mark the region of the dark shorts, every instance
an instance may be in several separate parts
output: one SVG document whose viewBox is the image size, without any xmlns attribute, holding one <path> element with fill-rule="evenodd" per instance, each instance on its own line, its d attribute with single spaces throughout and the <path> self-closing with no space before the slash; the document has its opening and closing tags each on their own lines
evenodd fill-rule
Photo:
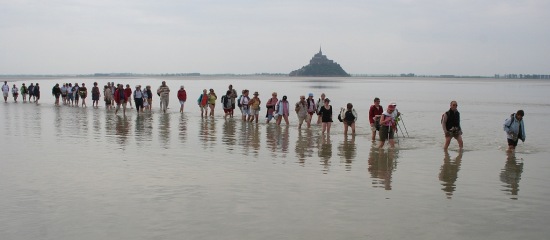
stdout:
<svg viewBox="0 0 550 240">
<path fill-rule="evenodd" d="M 394 131 L 390 130 L 391 128 L 387 126 L 381 126 L 380 129 L 379 133 L 379 137 L 381 141 L 386 141 L 388 139 L 394 139 Z"/>
<path fill-rule="evenodd" d="M 508 146 L 512 146 L 516 147 L 518 143 L 519 139 L 515 140 L 507 138 L 508 144 Z"/>
<path fill-rule="evenodd" d="M 92 94 L 92 100 L 94 101 L 98 101 L 100 96 L 98 95 L 100 94 Z"/>
<path fill-rule="evenodd" d="M 232 113 L 233 111 L 233 109 L 223 109 L 224 111 L 224 113 Z"/>
</svg>

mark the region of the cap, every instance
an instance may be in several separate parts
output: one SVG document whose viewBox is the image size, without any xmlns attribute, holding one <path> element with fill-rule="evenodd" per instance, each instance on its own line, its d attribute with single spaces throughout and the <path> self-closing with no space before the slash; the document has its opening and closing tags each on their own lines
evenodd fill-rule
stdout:
<svg viewBox="0 0 550 240">
<path fill-rule="evenodd" d="M 394 106 L 398 105 L 394 102 L 391 102 L 390 105 Z"/>
<path fill-rule="evenodd" d="M 391 105 L 388 105 L 387 109 L 390 110 L 394 110 L 396 107 L 396 105 L 395 105 L 389 104 Z"/>
<path fill-rule="evenodd" d="M 309 93 L 308 96 L 313 97 L 314 96 L 313 93 Z"/>
<path fill-rule="evenodd" d="M 283 100 L 286 100 L 287 98 L 287 96 L 285 94 L 283 97 Z"/>
<path fill-rule="evenodd" d="M 256 90 L 253 95 L 259 95 L 259 94 Z"/>
</svg>

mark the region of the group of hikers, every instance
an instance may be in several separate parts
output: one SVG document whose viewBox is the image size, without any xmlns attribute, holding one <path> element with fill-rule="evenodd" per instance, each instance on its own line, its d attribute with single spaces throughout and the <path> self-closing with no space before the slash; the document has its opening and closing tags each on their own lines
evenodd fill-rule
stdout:
<svg viewBox="0 0 550 240">
<path fill-rule="evenodd" d="M 97 108 L 102 94 L 106 109 L 111 109 L 116 103 L 115 114 L 122 108 L 124 115 L 128 104 L 132 107 L 132 98 L 137 112 L 151 111 L 153 94 L 149 85 L 142 89 L 140 85 L 136 85 L 134 90 L 127 84 L 107 83 L 101 92 L 96 81 L 91 90 L 93 107 Z M 317 124 L 321 125 L 323 134 L 330 135 L 330 131 L 333 120 L 333 108 L 323 92 L 315 102 L 313 92 L 306 95 L 301 95 L 298 102 L 293 105 L 298 118 L 298 126 L 300 130 L 305 121 L 307 128 L 311 127 L 312 119 L 317 118 Z M 395 145 L 394 136 L 397 132 L 397 127 L 401 114 L 396 108 L 396 102 L 389 103 L 385 111 L 380 104 L 380 100 L 377 96 L 369 110 L 369 121 L 372 134 L 372 142 L 379 135 L 379 148 L 384 147 L 386 140 L 393 149 Z M 249 89 L 242 90 L 239 96 L 233 86 L 229 85 L 228 90 L 221 98 L 221 102 L 224 113 L 224 119 L 233 117 L 235 108 L 240 109 L 242 121 L 258 123 L 262 102 L 257 91 L 253 93 L 251 98 Z M 86 107 L 86 100 L 88 93 L 85 83 L 79 84 L 66 83 L 61 86 L 57 83 L 52 89 L 52 94 L 55 98 L 55 105 L 60 105 L 60 97 L 63 105 L 78 106 L 80 98 L 82 107 Z M 447 150 L 453 138 L 457 140 L 460 150 L 463 150 L 462 131 L 460 124 L 460 114 L 457 109 L 458 105 L 456 101 L 451 101 L 449 110 L 442 115 L 441 123 L 445 137 L 444 149 Z M 291 106 L 286 95 L 279 101 L 277 92 L 273 92 L 265 104 L 266 110 L 265 120 L 267 124 L 273 119 L 278 126 L 284 121 L 288 126 Z M 523 120 L 524 110 L 518 110 L 505 121 L 503 127 L 507 137 L 509 151 L 513 151 L 519 140 L 525 141 L 525 132 Z M 1 89 L 6 103 L 10 92 L 17 103 L 18 95 L 22 95 L 23 102 L 30 101 L 37 103 L 40 98 L 40 87 L 38 83 L 27 87 L 24 82 L 19 89 L 14 83 L 11 91 L 6 80 Z M 213 89 L 204 89 L 196 101 L 201 111 L 201 117 L 214 117 L 215 107 L 218 97 Z M 355 124 L 358 118 L 357 113 L 352 103 L 348 103 L 339 110 L 338 119 L 344 126 L 344 136 L 348 133 L 350 127 L 355 136 Z M 160 98 L 160 110 L 165 113 L 168 107 L 170 89 L 164 80 L 157 90 L 157 94 Z M 183 113 L 187 95 L 185 88 L 181 86 L 177 94 L 180 105 L 180 112 Z"/>
</svg>

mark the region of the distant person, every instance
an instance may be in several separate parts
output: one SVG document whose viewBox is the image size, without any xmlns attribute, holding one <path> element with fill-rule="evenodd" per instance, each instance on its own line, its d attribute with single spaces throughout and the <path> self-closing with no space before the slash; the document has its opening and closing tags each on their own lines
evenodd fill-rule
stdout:
<svg viewBox="0 0 550 240">
<path fill-rule="evenodd" d="M 125 115 L 126 106 L 128 101 L 128 96 L 126 96 L 125 91 L 122 84 L 119 84 L 117 89 L 115 91 L 115 96 L 114 94 L 115 101 L 117 105 L 115 110 L 115 114 L 117 114 L 122 105 L 123 111 L 123 115 Z"/>
<path fill-rule="evenodd" d="M 305 96 L 301 95 L 303 96 L 300 96 L 300 100 L 295 104 L 295 111 L 298 117 L 299 124 L 298 129 L 301 129 L 301 127 L 304 121 L 306 121 L 307 122 L 309 118 L 308 112 L 308 108 Z M 309 129 L 309 124 L 306 123 L 308 126 Z"/>
<path fill-rule="evenodd" d="M 344 135 L 348 136 L 347 135 L 348 128 L 351 127 L 352 133 L 352 135 L 355 135 L 355 121 L 356 123 L 358 117 L 356 112 L 351 103 L 347 103 L 346 108 L 341 108 L 340 115 L 342 119 L 342 121 L 344 125 Z"/>
<path fill-rule="evenodd" d="M 31 101 L 35 101 L 37 99 L 34 96 L 34 85 L 32 82 L 28 87 L 29 101 L 30 103 L 32 98 L 33 100 Z"/>
<path fill-rule="evenodd" d="M 180 104 L 180 113 L 183 113 L 184 111 L 184 105 L 186 101 L 187 97 L 186 90 L 185 91 L 183 84 L 178 91 L 177 96 L 178 99 Z"/>
<path fill-rule="evenodd" d="M 82 82 L 81 86 L 78 91 L 81 99 L 82 101 L 82 107 L 87 107 L 86 101 L 87 95 L 87 89 L 84 82 L 83 84 Z"/>
<path fill-rule="evenodd" d="M 140 112 L 144 112 L 144 101 L 146 101 L 146 98 L 145 100 L 143 92 L 141 89 L 141 85 L 137 85 L 136 84 L 135 89 L 133 92 L 133 97 L 136 108 L 138 115 Z"/>
<path fill-rule="evenodd" d="M 394 112 L 396 111 L 396 105 L 392 104 L 390 104 L 385 112 L 383 112 L 380 118 L 380 125 L 379 137 L 380 141 L 379 148 L 382 148 L 384 145 L 386 140 L 389 140 L 390 148 L 394 148 L 395 144 L 394 139 L 394 134 L 396 130 L 396 121 Z"/>
<path fill-rule="evenodd" d="M 113 96 L 111 92 L 111 87 L 109 85 L 105 85 L 104 88 L 104 97 L 105 105 L 106 109 L 111 109 L 113 97 L 111 96 Z"/>
<path fill-rule="evenodd" d="M 307 106 L 307 111 L 309 116 L 306 120 L 307 124 L 307 128 L 310 128 L 312 119 L 313 119 L 314 114 L 316 114 L 318 109 L 317 110 L 317 106 L 313 97 L 313 93 L 309 93 L 308 96 L 307 100 L 306 98 Z"/>
<path fill-rule="evenodd" d="M 27 99 L 28 89 L 25 84 L 26 83 L 22 83 L 22 85 L 20 89 L 23 100 L 24 104 L 25 103 Z"/>
<path fill-rule="evenodd" d="M 74 97 L 75 93 L 73 92 L 73 88 L 71 83 L 69 83 L 67 87 L 67 104 L 73 106 L 74 104 Z"/>
<path fill-rule="evenodd" d="M 526 138 L 523 119 L 524 115 L 524 110 L 518 110 L 515 114 L 511 114 L 509 118 L 504 122 L 504 126 L 503 128 L 507 135 L 508 151 L 512 152 L 515 151 L 517 144 L 520 139 L 524 142 Z"/>
<path fill-rule="evenodd" d="M 93 86 L 91 91 L 92 95 L 92 106 L 98 108 L 98 104 L 99 100 L 101 93 L 100 95 L 100 90 L 97 82 L 94 82 L 93 85 L 95 86 Z"/>
<path fill-rule="evenodd" d="M 161 109 L 165 114 L 168 107 L 169 101 L 169 96 L 170 90 L 165 81 L 162 81 L 162 82 L 161 86 L 157 89 L 157 93 L 160 97 L 160 103 Z"/>
<path fill-rule="evenodd" d="M 234 86 L 230 85 L 229 84 L 228 91 L 231 91 L 230 97 L 233 111 L 232 109 L 230 116 L 232 119 L 234 112 L 234 110 L 236 106 L 236 100 L 238 96 L 237 91 L 232 87 Z"/>
<path fill-rule="evenodd" d="M 131 97 L 133 92 L 129 84 L 126 84 L 126 88 L 124 89 L 125 95 L 126 95 L 129 100 L 130 98 Z M 133 108 L 132 101 L 128 101 L 128 102 L 130 106 L 132 110 Z"/>
<path fill-rule="evenodd" d="M 258 123 L 260 108 L 261 101 L 258 96 L 259 96 L 259 94 L 256 90 L 256 92 L 254 92 L 253 97 L 249 102 L 250 111 L 250 115 L 248 117 L 248 121 L 253 122 L 251 121 L 256 121 L 254 122 Z"/>
<path fill-rule="evenodd" d="M 332 117 L 333 114 L 332 107 L 329 103 L 330 103 L 330 99 L 326 98 L 325 97 L 323 106 L 320 107 L 319 113 L 321 117 L 322 125 L 322 134 L 327 133 L 327 135 L 331 135 L 330 134 L 331 123 L 333 122 Z"/>
<path fill-rule="evenodd" d="M 52 89 L 52 94 L 55 98 L 55 105 L 58 106 L 59 106 L 59 99 L 61 94 L 61 90 L 59 84 L 55 84 L 55 85 Z"/>
<path fill-rule="evenodd" d="M 267 111 L 266 116 L 266 123 L 268 123 L 274 118 L 275 108 L 276 104 L 278 103 L 277 94 L 278 93 L 274 92 L 272 93 L 272 97 L 267 101 L 266 106 Z"/>
<path fill-rule="evenodd" d="M 17 102 L 17 99 L 19 95 L 19 90 L 16 86 L 16 84 L 14 84 L 12 88 L 12 95 L 14 99 L 14 102 Z"/>
<path fill-rule="evenodd" d="M 35 102 L 37 105 L 40 98 L 40 87 L 38 83 L 36 83 L 33 89 L 35 98 Z"/>
<path fill-rule="evenodd" d="M 277 119 L 276 124 L 279 125 L 280 125 L 283 119 L 284 119 L 287 126 L 289 125 L 289 119 L 288 121 L 289 112 L 289 108 L 290 108 L 288 100 L 286 95 L 284 95 L 282 99 L 277 103 L 275 111 L 277 115 Z"/>
<path fill-rule="evenodd" d="M 201 111 L 201 118 L 207 117 L 208 115 L 208 94 L 206 89 L 203 89 L 203 93 L 201 94 L 197 100 L 197 103 Z"/>
<path fill-rule="evenodd" d="M 75 83 L 74 87 L 73 88 L 73 92 L 75 100 L 74 102 L 77 107 L 79 106 L 80 92 L 79 93 L 80 88 L 78 84 L 79 83 Z"/>
<path fill-rule="evenodd" d="M 144 104 L 146 110 L 147 108 L 150 112 L 152 108 L 152 101 L 153 95 L 151 90 L 151 86 L 149 85 L 146 86 L 146 91 L 144 91 L 145 96 L 146 94 L 147 104 Z"/>
<path fill-rule="evenodd" d="M 322 120 L 322 117 L 320 113 L 319 112 L 321 108 L 324 104 L 324 101 L 326 97 L 325 93 L 322 93 L 320 97 L 317 102 L 317 116 L 318 114 L 317 124 L 321 124 Z"/>
<path fill-rule="evenodd" d="M 7 81 L 5 81 L 3 86 L 2 87 L 2 91 L 5 102 L 7 103 L 7 101 L 9 93 L 9 84 L 8 86 Z"/>
<path fill-rule="evenodd" d="M 63 104 L 64 105 L 66 104 L 67 100 L 67 90 L 66 85 L 64 82 L 63 84 L 60 88 L 61 92 L 61 96 Z"/>
<path fill-rule="evenodd" d="M 210 116 L 213 117 L 214 117 L 215 103 L 216 105 L 217 96 L 213 89 L 209 89 L 208 98 L 208 105 L 210 109 Z"/>
<path fill-rule="evenodd" d="M 239 101 L 242 114 L 242 119 L 243 121 L 247 121 L 247 118 L 250 114 L 249 102 L 250 100 L 249 94 L 249 90 L 245 89 L 244 91 L 243 89 L 243 95 L 241 96 Z"/>
<path fill-rule="evenodd" d="M 463 148 L 462 134 L 462 130 L 460 124 L 460 115 L 457 109 L 458 105 L 456 101 L 451 101 L 450 105 L 450 109 L 442 115 L 441 123 L 445 136 L 445 142 L 444 149 L 447 150 L 452 138 L 456 139 L 459 145 L 459 149 L 462 150 Z"/>
<path fill-rule="evenodd" d="M 222 96 L 221 100 L 223 111 L 224 109 L 224 119 L 227 119 L 227 116 L 231 116 L 231 114 L 233 111 L 233 106 L 231 98 L 232 92 L 231 90 L 227 90 L 226 94 Z"/>
<path fill-rule="evenodd" d="M 375 97 L 374 102 L 374 104 L 370 106 L 369 113 L 369 121 L 372 134 L 372 141 L 375 141 L 376 136 L 376 132 L 380 130 L 380 125 L 379 121 L 381 116 L 383 112 L 383 108 L 380 104 L 380 99 L 377 97 Z"/>
</svg>

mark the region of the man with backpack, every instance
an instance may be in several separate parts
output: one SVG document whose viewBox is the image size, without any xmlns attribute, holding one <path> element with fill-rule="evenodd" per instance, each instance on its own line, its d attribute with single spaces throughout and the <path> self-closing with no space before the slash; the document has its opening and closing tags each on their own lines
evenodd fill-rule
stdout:
<svg viewBox="0 0 550 240">
<path fill-rule="evenodd" d="M 514 151 L 517 144 L 520 139 L 524 142 L 526 137 L 525 132 L 523 118 L 524 114 L 524 110 L 518 110 L 515 114 L 511 114 L 509 118 L 505 120 L 503 128 L 507 135 L 508 151 Z"/>
</svg>

